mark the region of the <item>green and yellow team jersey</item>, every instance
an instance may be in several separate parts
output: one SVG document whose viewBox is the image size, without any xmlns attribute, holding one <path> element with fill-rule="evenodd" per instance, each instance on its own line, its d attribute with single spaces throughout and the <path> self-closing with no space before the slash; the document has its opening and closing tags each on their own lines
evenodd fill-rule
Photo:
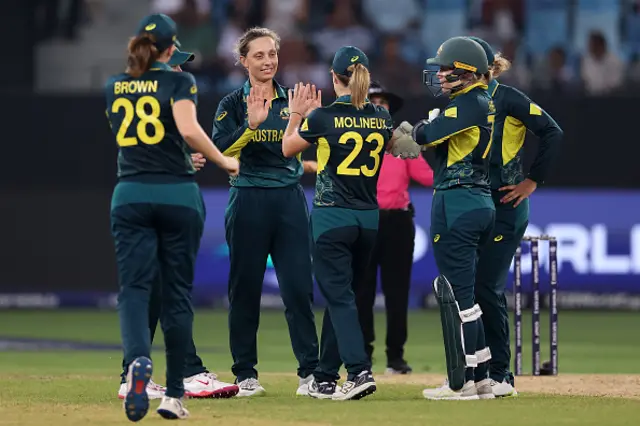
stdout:
<svg viewBox="0 0 640 426">
<path fill-rule="evenodd" d="M 230 179 L 231 185 L 237 187 L 281 187 L 293 185 L 298 183 L 303 173 L 303 168 L 300 156 L 289 158 L 285 157 L 282 152 L 282 139 L 289 120 L 288 96 L 287 89 L 279 84 L 274 80 L 275 91 L 267 119 L 256 130 L 251 130 L 248 125 L 247 107 L 246 100 L 251 88 L 248 80 L 243 86 L 226 96 L 219 104 L 213 124 L 213 131 L 212 138 L 214 143 L 225 155 L 239 158 L 240 166 L 239 175 Z"/>
<path fill-rule="evenodd" d="M 105 90 L 107 107 L 106 112 L 109 122 L 119 148 L 118 159 L 118 178 L 140 175 L 191 176 L 196 172 L 190 156 L 191 150 L 179 133 L 173 117 L 172 107 L 173 103 L 185 99 L 197 102 L 197 88 L 194 77 L 190 73 L 173 71 L 169 66 L 163 63 L 155 63 L 149 71 L 137 78 L 124 73 L 114 76 L 108 80 Z"/>
<path fill-rule="evenodd" d="M 492 191 L 504 186 L 517 184 L 525 180 L 522 155 L 527 130 L 531 131 L 539 138 L 540 142 L 537 154 L 526 177 L 540 184 L 544 183 L 550 169 L 552 161 L 558 152 L 563 139 L 563 131 L 552 117 L 523 93 L 516 89 L 493 80 L 489 85 L 488 92 L 492 98 L 496 111 L 492 136 L 492 143 L 490 165 L 490 177 Z"/>
<path fill-rule="evenodd" d="M 318 171 L 314 201 L 315 207 L 331 206 L 361 210 L 378 208 L 377 195 L 377 182 L 385 148 L 393 133 L 393 123 L 387 109 L 368 103 L 360 110 L 352 105 L 350 96 L 342 96 L 329 106 L 315 109 L 303 122 L 300 129 L 300 136 L 310 143 L 317 144 Z"/>
<path fill-rule="evenodd" d="M 416 132 L 415 139 L 418 144 L 433 147 L 432 157 L 434 165 L 434 189 L 439 190 L 460 186 L 472 186 L 489 188 L 488 163 L 490 150 L 491 132 L 491 123 L 494 117 L 494 112 L 490 98 L 486 91 L 487 85 L 476 83 L 452 95 L 450 102 L 441 114 L 430 123 L 419 127 Z"/>
</svg>

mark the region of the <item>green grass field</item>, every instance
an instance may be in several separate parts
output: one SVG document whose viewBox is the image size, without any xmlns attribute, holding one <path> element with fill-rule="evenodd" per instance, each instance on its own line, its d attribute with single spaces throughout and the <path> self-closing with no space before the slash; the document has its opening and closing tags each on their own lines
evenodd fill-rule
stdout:
<svg viewBox="0 0 640 426">
<path fill-rule="evenodd" d="M 430 424 L 435 425 L 599 425 L 606 422 L 612 425 L 637 425 L 640 421 L 640 342 L 636 336 L 640 327 L 640 316 L 636 313 L 560 312 L 559 343 L 560 376 L 556 377 L 519 377 L 516 382 L 521 394 L 518 398 L 486 401 L 454 402 L 433 402 L 422 399 L 421 391 L 426 386 L 440 384 L 444 377 L 444 361 L 439 318 L 435 312 L 413 312 L 410 316 L 410 331 L 406 357 L 414 368 L 414 374 L 407 376 L 384 376 L 384 352 L 380 351 L 374 369 L 379 386 L 376 394 L 361 401 L 334 402 L 294 396 L 297 385 L 296 364 L 291 351 L 283 313 L 264 310 L 259 337 L 259 371 L 268 395 L 253 399 L 209 400 L 188 400 L 188 406 L 192 415 L 188 422 L 206 425 L 334 425 L 354 422 L 360 425 Z M 116 350 L 45 350 L 0 350 L 0 425 L 103 425 L 128 422 L 116 397 L 119 380 L 121 353 Z M 0 339 L 23 338 L 118 344 L 119 330 L 117 315 L 111 311 L 0 311 Z M 200 311 L 196 313 L 195 340 L 205 364 L 223 379 L 231 381 L 226 313 L 221 311 Z M 163 384 L 164 357 L 160 338 L 154 349 L 155 379 Z M 525 312 L 525 368 L 530 368 L 530 314 Z M 384 340 L 384 313 L 376 315 L 380 341 Z M 143 422 L 150 424 L 163 422 L 152 410 Z M 543 359 L 548 359 L 548 343 L 543 340 Z M 547 324 L 543 322 L 543 339 L 548 337 Z"/>
</svg>

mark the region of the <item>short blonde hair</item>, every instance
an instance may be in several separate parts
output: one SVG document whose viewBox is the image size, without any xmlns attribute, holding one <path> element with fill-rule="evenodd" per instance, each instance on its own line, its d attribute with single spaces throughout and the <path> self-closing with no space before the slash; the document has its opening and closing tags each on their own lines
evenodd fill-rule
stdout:
<svg viewBox="0 0 640 426">
<path fill-rule="evenodd" d="M 269 37 L 273 39 L 276 47 L 276 51 L 279 51 L 281 39 L 275 31 L 262 27 L 254 27 L 247 30 L 236 42 L 234 48 L 234 55 L 236 60 L 236 64 L 239 63 L 240 58 L 248 56 L 249 48 L 249 44 L 256 39 L 264 37 Z"/>
</svg>

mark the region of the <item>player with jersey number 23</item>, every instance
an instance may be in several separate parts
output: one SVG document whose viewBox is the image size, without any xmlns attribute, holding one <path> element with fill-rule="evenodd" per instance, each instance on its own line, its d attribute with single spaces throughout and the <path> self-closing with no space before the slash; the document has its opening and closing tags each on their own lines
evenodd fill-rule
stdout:
<svg viewBox="0 0 640 426">
<path fill-rule="evenodd" d="M 384 149 L 392 134 L 392 122 L 389 113 L 385 108 L 371 104 L 367 98 L 370 83 L 369 60 L 362 50 L 352 46 L 344 46 L 334 56 L 331 72 L 337 100 L 327 107 L 319 107 L 319 96 L 313 86 L 298 84 L 290 95 L 291 118 L 283 139 L 283 154 L 288 157 L 296 155 L 312 145 L 316 145 L 318 162 L 315 196 L 311 216 L 313 247 L 314 274 L 327 305 L 323 319 L 319 365 L 314 374 L 314 380 L 309 387 L 309 395 L 314 398 L 340 400 L 360 399 L 374 392 L 376 385 L 371 370 L 371 363 L 366 351 L 355 302 L 354 283 L 365 279 L 368 265 L 376 239 L 378 224 L 377 182 Z M 342 386 L 337 386 L 339 368 L 343 363 L 347 371 L 347 379 Z"/>
</svg>

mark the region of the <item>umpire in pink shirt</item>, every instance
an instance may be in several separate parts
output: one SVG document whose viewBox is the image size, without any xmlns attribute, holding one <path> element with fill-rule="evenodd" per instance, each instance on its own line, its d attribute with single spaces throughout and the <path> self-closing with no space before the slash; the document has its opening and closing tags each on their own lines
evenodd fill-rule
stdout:
<svg viewBox="0 0 640 426">
<path fill-rule="evenodd" d="M 398 374 L 409 374 L 412 370 L 404 358 L 404 348 L 407 338 L 407 323 L 409 291 L 414 247 L 415 227 L 413 219 L 414 212 L 408 191 L 409 184 L 412 179 L 425 186 L 433 186 L 433 171 L 422 157 L 404 160 L 397 158 L 390 154 L 385 154 L 377 186 L 377 193 L 379 208 L 379 226 L 377 239 L 366 280 L 355 285 L 356 301 L 367 353 L 370 359 L 373 353 L 373 343 L 375 339 L 373 309 L 376 295 L 378 268 L 380 269 L 381 284 L 385 299 L 387 324 L 386 343 L 387 373 Z M 387 108 L 392 115 L 402 107 L 403 99 L 396 95 L 387 91 L 376 82 L 372 82 L 369 92 L 369 98 L 372 103 Z"/>
</svg>

